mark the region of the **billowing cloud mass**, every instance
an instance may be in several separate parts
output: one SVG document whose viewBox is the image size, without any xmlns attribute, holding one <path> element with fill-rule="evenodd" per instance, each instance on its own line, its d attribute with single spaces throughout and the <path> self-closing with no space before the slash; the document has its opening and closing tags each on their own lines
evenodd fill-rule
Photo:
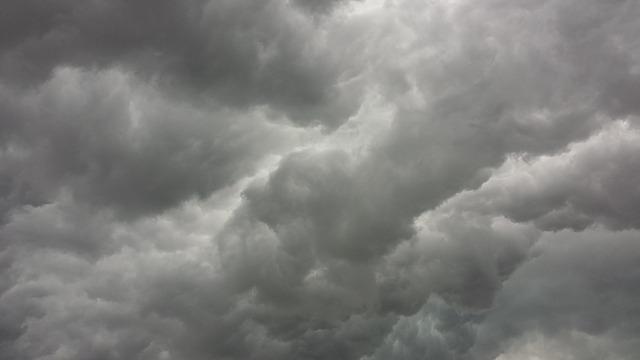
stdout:
<svg viewBox="0 0 640 360">
<path fill-rule="evenodd" d="M 461 360 L 634 360 L 640 358 L 640 86 L 640 2 L 633 0 L 483 0 L 187 0 L 75 1 L 9 0 L 0 11 L 0 358 L 11 360 L 156 360 L 260 359 Z"/>
</svg>

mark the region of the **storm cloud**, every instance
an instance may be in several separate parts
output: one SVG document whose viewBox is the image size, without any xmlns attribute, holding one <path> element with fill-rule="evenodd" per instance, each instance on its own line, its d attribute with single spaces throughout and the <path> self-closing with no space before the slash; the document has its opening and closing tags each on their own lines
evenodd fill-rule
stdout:
<svg viewBox="0 0 640 360">
<path fill-rule="evenodd" d="M 0 359 L 161 359 L 325 359 L 400 360 L 637 359 L 640 351 L 640 186 L 640 5 L 637 1 L 561 0 L 532 1 L 310 0 L 63 1 L 9 0 L 0 13 Z"/>
</svg>

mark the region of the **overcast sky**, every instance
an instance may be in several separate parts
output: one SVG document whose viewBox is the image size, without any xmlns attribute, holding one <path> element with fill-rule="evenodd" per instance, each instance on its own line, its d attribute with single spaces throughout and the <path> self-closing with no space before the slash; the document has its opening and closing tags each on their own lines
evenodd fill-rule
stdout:
<svg viewBox="0 0 640 360">
<path fill-rule="evenodd" d="M 640 0 L 3 0 L 0 9 L 0 360 L 636 360 L 640 358 Z"/>
</svg>

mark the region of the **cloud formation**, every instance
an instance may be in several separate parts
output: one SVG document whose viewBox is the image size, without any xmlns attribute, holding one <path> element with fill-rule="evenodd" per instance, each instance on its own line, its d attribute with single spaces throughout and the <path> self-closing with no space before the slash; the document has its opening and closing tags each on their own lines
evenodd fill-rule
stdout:
<svg viewBox="0 0 640 360">
<path fill-rule="evenodd" d="M 308 1 L 304 0 L 74 1 L 15 1 L 0 13 L 0 359 L 363 359 L 507 360 L 516 359 L 636 359 L 640 353 L 637 284 L 640 279 L 640 147 L 640 5 L 635 1 L 440 1 L 398 0 Z"/>
</svg>

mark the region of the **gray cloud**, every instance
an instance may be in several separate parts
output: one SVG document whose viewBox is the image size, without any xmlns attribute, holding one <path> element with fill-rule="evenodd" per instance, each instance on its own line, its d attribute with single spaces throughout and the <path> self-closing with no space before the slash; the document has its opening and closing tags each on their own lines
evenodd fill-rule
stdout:
<svg viewBox="0 0 640 360">
<path fill-rule="evenodd" d="M 473 322 L 474 318 L 473 314 L 466 314 L 448 306 L 440 298 L 431 298 L 416 314 L 399 320 L 381 345 L 369 359 L 412 359 L 421 358 L 456 359 L 464 358 L 466 350 L 473 345 L 474 337 Z"/>
<path fill-rule="evenodd" d="M 580 337 L 586 338 L 584 345 L 562 350 L 569 353 L 566 358 L 594 359 L 599 358 L 631 359 L 636 356 L 639 344 L 637 340 L 637 290 L 631 284 L 637 281 L 638 272 L 633 270 L 638 262 L 638 235 L 636 231 L 627 231 L 612 233 L 600 228 L 577 233 L 568 230 L 545 236 L 534 249 L 534 258 L 520 269 L 508 280 L 495 305 L 480 328 L 481 340 L 477 349 L 481 349 L 492 341 L 507 341 L 519 344 L 515 339 L 524 338 L 526 343 L 529 333 L 537 334 L 544 342 L 533 345 L 540 347 L 536 351 L 543 351 L 546 343 L 552 344 L 554 338 L 560 338 L 560 348 L 564 340 L 568 346 L 575 342 L 580 343 Z"/>
<path fill-rule="evenodd" d="M 317 1 L 309 0 L 293 0 L 292 2 L 296 5 L 302 8 L 312 12 L 319 13 L 326 13 L 332 10 L 337 6 L 342 3 L 347 3 L 350 1 L 336 0 L 315 0 Z"/>
<path fill-rule="evenodd" d="M 323 47 L 323 31 L 284 1 L 196 1 L 137 1 L 84 2 L 62 1 L 55 5 L 34 1 L 14 1 L 3 9 L 0 20 L 2 27 L 0 70 L 5 78 L 15 83 L 42 81 L 59 65 L 68 65 L 88 67 L 125 66 L 174 90 L 181 88 L 194 98 L 212 98 L 232 106 L 268 105 L 287 114 L 294 123 L 318 122 L 333 127 L 343 122 L 356 105 L 352 99 L 345 101 L 336 83 L 341 75 L 330 49 Z"/>
<path fill-rule="evenodd" d="M 94 73 L 67 68 L 57 71 L 51 80 L 34 90 L 20 93 L 8 94 L 9 107 L 7 117 L 18 120 L 9 128 L 3 154 L 4 176 L 14 184 L 7 189 L 14 192 L 23 189 L 42 201 L 55 196 L 59 190 L 66 190 L 92 203 L 113 205 L 126 215 L 152 212 L 175 205 L 180 201 L 191 196 L 203 197 L 248 173 L 260 158 L 261 153 L 278 149 L 278 142 L 286 141 L 285 132 L 269 125 L 259 112 L 239 113 L 223 108 L 196 107 L 166 98 L 151 88 L 137 83 L 129 75 L 116 70 Z M 8 191 L 7 197 L 17 196 Z"/>
<path fill-rule="evenodd" d="M 414 359 L 507 360 L 534 357 L 549 359 L 635 359 L 639 355 L 637 312 L 638 218 L 638 96 L 640 9 L 635 1 L 489 1 L 479 4 L 466 1 L 195 1 L 12 2 L 0 15 L 0 357 L 10 359 Z"/>
<path fill-rule="evenodd" d="M 639 205 L 638 196 L 634 184 L 638 176 L 638 160 L 635 155 L 638 151 L 638 129 L 625 122 L 620 122 L 612 125 L 583 142 L 574 144 L 565 152 L 528 161 L 522 158 L 513 158 L 506 162 L 493 178 L 488 181 L 476 192 L 464 194 L 451 200 L 454 205 L 459 204 L 470 209 L 491 208 L 493 212 L 504 214 L 518 221 L 534 221 L 542 229 L 557 230 L 568 228 L 580 230 L 594 223 L 600 223 L 614 229 L 639 228 L 636 213 Z"/>
</svg>

